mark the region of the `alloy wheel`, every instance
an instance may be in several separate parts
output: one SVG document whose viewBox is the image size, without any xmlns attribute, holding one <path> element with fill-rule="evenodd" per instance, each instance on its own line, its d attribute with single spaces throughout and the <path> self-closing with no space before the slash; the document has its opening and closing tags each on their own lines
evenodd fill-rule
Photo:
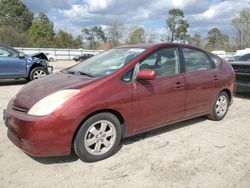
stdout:
<svg viewBox="0 0 250 188">
<path fill-rule="evenodd" d="M 84 141 L 84 145 L 86 149 L 90 154 L 95 155 L 100 155 L 104 154 L 110 150 L 114 144 L 116 139 L 116 130 L 114 124 L 109 121 L 105 120 L 101 120 L 92 124 L 87 131 L 85 135 Z"/>
</svg>

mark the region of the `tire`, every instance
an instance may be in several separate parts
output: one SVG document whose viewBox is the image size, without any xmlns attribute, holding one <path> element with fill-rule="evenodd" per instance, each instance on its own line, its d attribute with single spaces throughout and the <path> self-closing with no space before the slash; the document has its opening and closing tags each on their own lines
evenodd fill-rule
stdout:
<svg viewBox="0 0 250 188">
<path fill-rule="evenodd" d="M 208 115 L 208 118 L 212 120 L 217 121 L 221 120 L 226 116 L 229 106 L 229 98 L 227 93 L 225 92 L 221 92 L 217 97 L 214 104 L 213 105 L 212 109 L 211 114 Z"/>
<path fill-rule="evenodd" d="M 45 68 L 41 67 L 37 67 L 33 68 L 30 72 L 29 76 L 29 80 L 33 80 L 41 78 L 49 74 L 48 73 L 48 72 Z"/>
<path fill-rule="evenodd" d="M 120 143 L 121 137 L 121 126 L 119 121 L 116 116 L 110 113 L 100 113 L 93 116 L 88 119 L 83 123 L 78 131 L 74 140 L 74 151 L 82 161 L 89 162 L 95 162 L 109 157 L 115 153 L 118 149 Z"/>
</svg>

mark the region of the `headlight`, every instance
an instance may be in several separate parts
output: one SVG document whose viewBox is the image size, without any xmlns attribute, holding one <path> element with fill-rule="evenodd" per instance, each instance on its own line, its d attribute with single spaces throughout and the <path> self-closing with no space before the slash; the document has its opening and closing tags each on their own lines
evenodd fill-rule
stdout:
<svg viewBox="0 0 250 188">
<path fill-rule="evenodd" d="M 40 116 L 42 116 L 47 115 L 51 113 L 56 109 L 61 106 L 61 105 L 72 97 L 80 92 L 80 90 L 76 89 L 69 89 L 65 90 L 62 90 L 54 93 L 42 99 L 35 104 L 28 112 L 29 115 Z"/>
</svg>

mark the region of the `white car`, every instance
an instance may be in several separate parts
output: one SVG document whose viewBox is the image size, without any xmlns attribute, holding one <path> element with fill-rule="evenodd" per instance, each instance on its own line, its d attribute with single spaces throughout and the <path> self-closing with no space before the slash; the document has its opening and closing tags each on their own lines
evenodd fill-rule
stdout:
<svg viewBox="0 0 250 188">
<path fill-rule="evenodd" d="M 56 57 L 55 56 L 48 53 L 46 53 L 47 58 L 49 62 L 53 62 L 56 61 Z"/>
</svg>

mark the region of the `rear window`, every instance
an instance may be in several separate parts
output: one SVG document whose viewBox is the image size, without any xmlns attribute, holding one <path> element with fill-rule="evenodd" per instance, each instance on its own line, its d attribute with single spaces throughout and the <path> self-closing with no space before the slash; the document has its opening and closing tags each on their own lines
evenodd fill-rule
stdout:
<svg viewBox="0 0 250 188">
<path fill-rule="evenodd" d="M 184 59 L 186 66 L 186 72 L 191 72 L 198 71 L 207 70 L 211 69 L 211 62 L 205 53 L 204 53 L 200 51 L 188 48 L 184 48 L 182 49 L 183 53 Z"/>
</svg>

